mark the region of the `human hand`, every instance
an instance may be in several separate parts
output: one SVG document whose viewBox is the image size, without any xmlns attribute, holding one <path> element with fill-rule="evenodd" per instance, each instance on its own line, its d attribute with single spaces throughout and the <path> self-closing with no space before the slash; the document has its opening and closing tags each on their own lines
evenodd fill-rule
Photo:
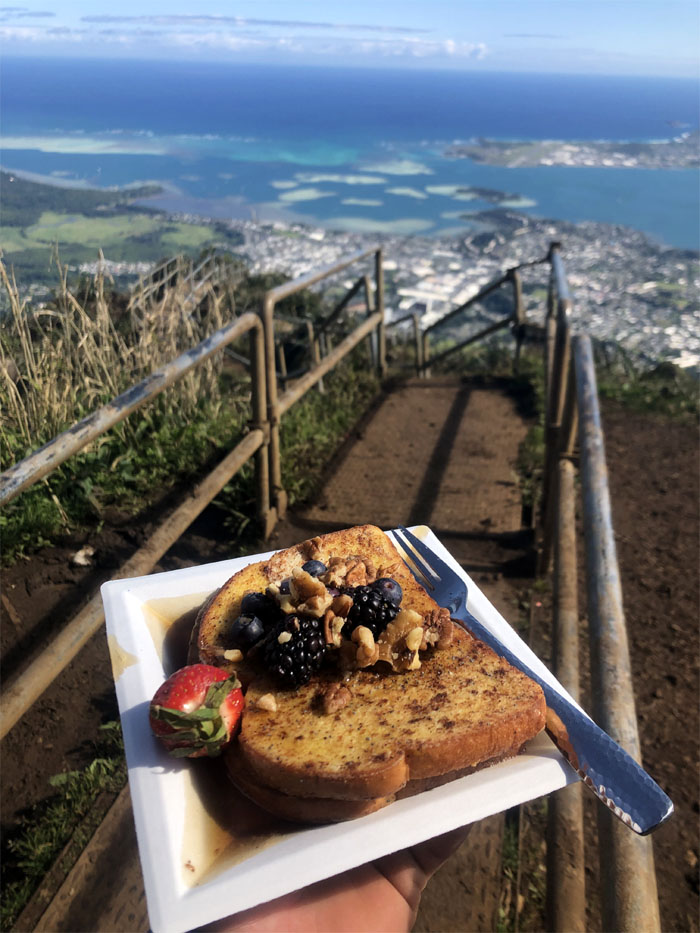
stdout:
<svg viewBox="0 0 700 933">
<path fill-rule="evenodd" d="M 313 933 L 395 933 L 410 930 L 414 923 L 423 889 L 432 875 L 466 839 L 471 827 L 467 826 L 319 882 L 270 902 L 228 917 L 202 928 L 202 933 Z"/>
</svg>

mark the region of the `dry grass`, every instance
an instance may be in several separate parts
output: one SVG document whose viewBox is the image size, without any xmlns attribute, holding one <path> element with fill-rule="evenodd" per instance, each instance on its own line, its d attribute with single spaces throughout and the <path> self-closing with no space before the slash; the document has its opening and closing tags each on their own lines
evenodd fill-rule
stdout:
<svg viewBox="0 0 700 933">
<path fill-rule="evenodd" d="M 125 310 L 115 321 L 104 275 L 97 274 L 81 298 L 68 286 L 66 269 L 58 263 L 58 285 L 51 305 L 34 310 L 20 295 L 14 278 L 0 260 L 0 278 L 9 299 L 9 312 L 0 321 L 0 403 L 3 413 L 0 423 L 0 458 L 5 466 L 56 436 L 60 432 L 197 343 L 224 324 L 231 304 L 210 289 L 198 298 L 197 313 L 193 313 L 190 287 L 182 283 L 140 306 Z M 158 398 L 160 414 L 187 417 L 203 399 L 215 404 L 220 396 L 219 374 L 222 363 L 220 355 L 196 368 Z"/>
</svg>

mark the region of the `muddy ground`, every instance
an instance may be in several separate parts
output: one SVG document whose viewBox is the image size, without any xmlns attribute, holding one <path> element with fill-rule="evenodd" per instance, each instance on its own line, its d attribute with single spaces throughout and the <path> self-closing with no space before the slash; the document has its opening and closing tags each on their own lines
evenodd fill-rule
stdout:
<svg viewBox="0 0 700 933">
<path fill-rule="evenodd" d="M 696 427 L 636 415 L 608 403 L 604 410 L 607 452 L 616 532 L 645 765 L 674 800 L 677 816 L 654 836 L 663 930 L 698 931 L 698 608 L 698 441 Z M 79 766 L 90 759 L 90 740 L 100 722 L 116 718 L 117 712 L 103 637 L 92 640 L 2 744 L 2 830 L 7 839 L 25 809 L 49 796 L 48 776 Z M 5 679 L 20 671 L 28 653 L 40 646 L 100 580 L 106 578 L 149 533 L 149 518 L 136 527 L 123 516 L 112 512 L 99 536 L 90 539 L 96 548 L 96 565 L 90 569 L 72 566 L 71 557 L 84 541 L 77 535 L 63 547 L 46 550 L 2 573 L 2 670 Z M 206 514 L 191 530 L 186 541 L 169 556 L 162 569 L 233 556 L 227 543 L 213 539 Z M 371 515 L 373 488 L 377 497 L 375 515 L 384 511 L 388 490 L 370 482 L 363 485 L 364 500 Z M 590 879 L 595 884 L 596 869 L 590 868 Z M 535 618 L 535 624 L 542 627 L 548 620 Z M 458 495 L 458 487 L 451 484 L 451 495 Z M 381 462 L 372 468 L 381 474 Z M 415 514 L 409 520 L 427 520 Z M 433 454 L 433 467 L 441 462 Z M 426 481 L 422 493 L 431 491 Z"/>
</svg>

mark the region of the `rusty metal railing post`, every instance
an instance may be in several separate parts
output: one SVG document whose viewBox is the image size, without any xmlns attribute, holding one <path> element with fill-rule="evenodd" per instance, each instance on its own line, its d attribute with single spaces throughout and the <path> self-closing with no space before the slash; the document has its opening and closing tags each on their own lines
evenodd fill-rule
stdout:
<svg viewBox="0 0 700 933">
<path fill-rule="evenodd" d="M 378 369 L 378 341 L 376 333 L 370 333 L 367 338 L 367 346 L 370 363 L 373 369 Z M 374 313 L 374 299 L 370 276 L 367 275 L 363 277 L 366 307 L 366 316 L 369 317 Z"/>
<path fill-rule="evenodd" d="M 260 428 L 263 435 L 263 445 L 255 452 L 256 494 L 256 502 L 258 518 L 264 539 L 267 540 L 274 526 L 275 515 L 270 506 L 269 456 L 269 443 L 270 435 L 268 418 L 265 363 L 265 345 L 263 328 L 258 324 L 257 328 L 251 330 L 250 337 L 251 405 L 251 429 Z"/>
<path fill-rule="evenodd" d="M 548 929 L 560 933 L 583 933 L 586 928 L 582 786 L 579 781 L 550 796 L 547 825 L 547 905 Z M 579 699 L 579 666 L 575 486 L 575 468 L 567 450 L 557 463 L 558 479 L 556 486 L 556 513 L 554 539 L 553 606 L 553 666 L 555 675 L 575 700 Z"/>
<path fill-rule="evenodd" d="M 423 358 L 423 345 L 421 337 L 420 317 L 416 312 L 412 316 L 413 330 L 415 347 L 416 361 L 416 375 L 419 376 L 422 374 Z"/>
<path fill-rule="evenodd" d="M 518 270 L 514 269 L 511 273 L 511 278 L 513 286 L 514 314 L 514 334 L 516 345 L 514 354 L 513 369 L 516 374 L 518 372 L 523 341 L 525 332 L 526 318 L 523 300 L 521 279 Z"/>
<path fill-rule="evenodd" d="M 612 521 L 604 447 L 591 342 L 589 336 L 578 336 L 574 342 L 579 422 L 579 434 L 587 580 L 593 711 L 598 724 L 637 760 L 641 760 L 630 659 Z M 601 870 L 603 929 L 618 931 L 656 931 L 660 929 L 657 889 L 651 840 L 632 833 L 605 808 L 598 807 Z"/>
<path fill-rule="evenodd" d="M 311 365 L 317 367 L 320 363 L 320 354 L 318 341 L 315 336 L 314 327 L 312 321 L 307 320 L 306 325 L 310 351 Z M 320 378 L 317 384 L 318 394 L 325 394 L 325 388 L 323 378 Z"/>
<path fill-rule="evenodd" d="M 556 466 L 560 448 L 559 436 L 570 361 L 570 335 L 569 320 L 571 305 L 565 271 L 558 250 L 553 248 L 551 253 L 552 271 L 558 296 L 557 302 L 556 325 L 553 345 L 547 344 L 547 366 L 548 370 L 545 423 L 545 464 L 543 473 L 541 510 L 544 533 L 539 562 L 539 571 L 543 574 L 548 571 L 553 533 L 553 502 L 556 497 L 557 470 Z M 553 356 L 549 360 L 550 349 Z"/>
<path fill-rule="evenodd" d="M 269 292 L 264 297 L 262 313 L 265 345 L 265 356 L 267 383 L 267 396 L 268 418 L 270 435 L 269 442 L 269 473 L 272 502 L 277 518 L 282 518 L 286 512 L 287 496 L 282 484 L 281 463 L 280 432 L 275 352 L 274 317 L 275 300 Z"/>
<path fill-rule="evenodd" d="M 550 272 L 547 296 L 547 308 L 545 322 L 545 407 L 549 409 L 551 388 L 557 320 L 557 304 L 556 277 L 552 261 L 555 253 L 559 248 L 559 244 L 552 243 L 549 255 L 550 265 Z"/>
<path fill-rule="evenodd" d="M 422 373 L 425 379 L 430 378 L 431 372 L 429 365 L 430 357 L 430 332 L 426 330 L 422 335 Z"/>
<path fill-rule="evenodd" d="M 384 316 L 385 312 L 384 289 L 383 256 L 381 249 L 377 249 L 375 255 L 375 310 L 380 313 L 380 319 L 377 329 L 377 334 L 378 372 L 381 379 L 386 375 L 386 336 Z"/>
</svg>

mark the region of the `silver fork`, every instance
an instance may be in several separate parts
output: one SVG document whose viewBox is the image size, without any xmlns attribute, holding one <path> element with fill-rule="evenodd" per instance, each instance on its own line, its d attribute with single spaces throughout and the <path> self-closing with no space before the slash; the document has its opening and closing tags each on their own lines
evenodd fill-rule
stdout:
<svg viewBox="0 0 700 933">
<path fill-rule="evenodd" d="M 544 693 L 547 707 L 546 732 L 588 788 L 628 826 L 640 835 L 646 835 L 670 817 L 674 809 L 672 801 L 634 759 L 580 710 L 526 665 L 467 610 L 468 591 L 464 580 L 420 540 L 402 525 L 393 535 L 406 555 L 405 563 L 415 578 L 432 596 L 439 605 L 448 609 L 455 620 L 507 661 L 540 685 Z"/>
</svg>

